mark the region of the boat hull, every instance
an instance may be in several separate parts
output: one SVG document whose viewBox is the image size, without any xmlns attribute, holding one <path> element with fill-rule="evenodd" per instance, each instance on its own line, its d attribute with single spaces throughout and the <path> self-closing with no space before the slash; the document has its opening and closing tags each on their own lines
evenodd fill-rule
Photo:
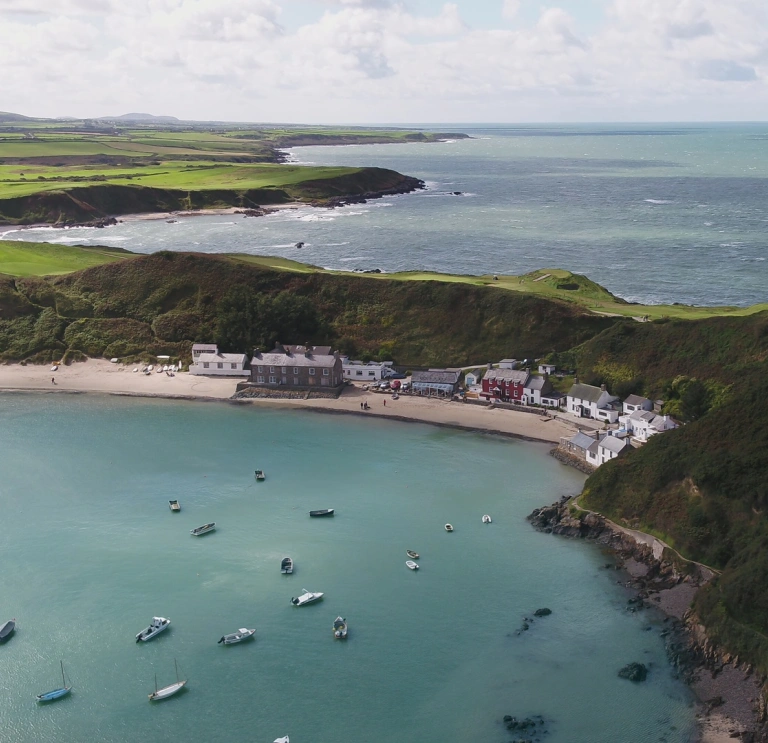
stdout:
<svg viewBox="0 0 768 743">
<path fill-rule="evenodd" d="M 0 643 L 7 641 L 12 635 L 15 631 L 15 620 L 9 620 L 3 624 L 0 628 Z"/>
<path fill-rule="evenodd" d="M 170 619 L 161 618 L 162 620 L 162 624 L 149 626 L 136 635 L 136 642 L 146 642 L 152 639 L 165 630 L 170 626 Z"/>
<path fill-rule="evenodd" d="M 71 690 L 71 687 L 64 687 L 36 696 L 37 702 L 44 703 L 54 701 L 63 697 L 69 694 Z"/>
<path fill-rule="evenodd" d="M 419 565 L 415 562 L 411 560 L 407 560 L 409 561 L 406 561 L 406 566 L 410 569 L 414 571 L 418 570 L 419 569 Z"/>
<path fill-rule="evenodd" d="M 191 530 L 190 534 L 194 536 L 201 536 L 216 530 L 216 526 L 215 522 L 201 526 Z"/>
<path fill-rule="evenodd" d="M 183 680 L 157 690 L 154 692 L 148 695 L 149 701 L 160 701 L 168 698 L 176 694 L 184 688 L 187 682 Z"/>
<path fill-rule="evenodd" d="M 248 629 L 246 630 L 241 630 L 238 632 L 223 636 L 218 642 L 218 644 L 230 645 L 239 643 L 250 639 L 255 636 L 255 629 Z"/>
<path fill-rule="evenodd" d="M 284 558 L 281 562 L 281 573 L 286 574 L 292 574 L 293 570 L 293 561 L 289 558 Z"/>
<path fill-rule="evenodd" d="M 414 551 L 408 550 L 406 550 L 406 554 L 410 559 L 415 560 L 419 559 L 420 555 Z"/>
<path fill-rule="evenodd" d="M 315 518 L 324 517 L 332 517 L 335 513 L 335 509 L 321 509 L 319 510 L 314 510 L 309 512 L 310 516 Z"/>
<path fill-rule="evenodd" d="M 348 628 L 345 619 L 341 617 L 337 617 L 334 622 L 333 627 L 334 637 L 337 639 L 346 639 L 347 637 Z"/>
<path fill-rule="evenodd" d="M 297 598 L 292 598 L 291 603 L 295 606 L 302 606 L 316 602 L 322 599 L 324 595 L 323 593 L 312 593 L 312 595 L 308 592 Z"/>
</svg>

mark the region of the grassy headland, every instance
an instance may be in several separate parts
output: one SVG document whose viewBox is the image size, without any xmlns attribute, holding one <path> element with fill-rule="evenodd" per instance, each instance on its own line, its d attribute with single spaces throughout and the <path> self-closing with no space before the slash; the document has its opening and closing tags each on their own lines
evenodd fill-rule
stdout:
<svg viewBox="0 0 768 743">
<path fill-rule="evenodd" d="M 451 135 L 394 129 L 258 128 L 247 126 L 163 122 L 142 125 L 130 120 L 56 122 L 0 116 L 0 224 L 74 223 L 134 212 L 150 212 L 223 206 L 253 207 L 290 201 L 323 202 L 329 199 L 408 191 L 420 185 L 418 181 L 386 169 L 368 168 L 312 167 L 285 164 L 280 148 L 308 144 L 346 144 L 396 142 L 434 142 Z"/>
</svg>

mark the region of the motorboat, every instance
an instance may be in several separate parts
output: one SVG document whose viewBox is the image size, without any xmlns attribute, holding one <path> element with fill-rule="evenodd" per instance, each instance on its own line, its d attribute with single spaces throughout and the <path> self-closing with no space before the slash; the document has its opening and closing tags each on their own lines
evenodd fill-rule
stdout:
<svg viewBox="0 0 768 743">
<path fill-rule="evenodd" d="M 211 522 L 191 530 L 190 533 L 195 536 L 200 536 L 209 532 L 215 530 L 216 526 L 215 522 Z"/>
<path fill-rule="evenodd" d="M 323 517 L 334 516 L 335 509 L 320 509 L 318 510 L 311 510 L 308 514 L 312 517 Z"/>
<path fill-rule="evenodd" d="M 454 528 L 451 524 L 447 523 L 446 525 L 445 523 L 445 529 L 447 532 L 451 532 L 455 529 Z"/>
<path fill-rule="evenodd" d="M 334 620 L 333 628 L 334 636 L 338 639 L 347 639 L 348 627 L 346 621 L 343 617 L 339 616 Z"/>
<path fill-rule="evenodd" d="M 218 644 L 222 644 L 227 645 L 239 643 L 252 637 L 255 635 L 256 629 L 239 628 L 237 632 L 232 633 L 222 636 L 218 642 Z"/>
<path fill-rule="evenodd" d="M 406 550 L 406 555 L 407 553 L 408 557 L 414 560 L 419 559 L 420 555 L 416 552 L 411 550 Z"/>
<path fill-rule="evenodd" d="M 293 570 L 293 563 L 292 558 L 288 557 L 284 557 L 281 562 L 281 573 L 286 574 L 292 574 Z"/>
<path fill-rule="evenodd" d="M 187 680 L 179 680 L 178 667 L 175 659 L 174 662 L 177 681 L 167 686 L 160 688 L 157 685 L 157 677 L 155 674 L 155 691 L 149 694 L 148 697 L 150 701 L 159 701 L 173 696 L 186 686 Z"/>
<path fill-rule="evenodd" d="M 62 677 L 62 687 L 53 690 L 36 696 L 37 702 L 43 703 L 53 701 L 67 695 L 71 690 L 71 683 L 67 687 L 63 666 L 63 661 L 60 660 Z"/>
<path fill-rule="evenodd" d="M 259 469 L 255 470 L 255 479 L 258 481 L 264 481 L 265 479 L 265 474 L 263 470 Z"/>
<path fill-rule="evenodd" d="M 179 503 L 178 500 L 173 499 L 175 500 L 169 500 L 169 507 L 171 511 L 176 512 L 180 512 L 181 508 Z"/>
<path fill-rule="evenodd" d="M 0 626 L 0 644 L 8 640 L 15 630 L 15 619 L 10 619 Z"/>
<path fill-rule="evenodd" d="M 310 592 L 303 588 L 303 593 L 299 597 L 291 599 L 291 603 L 296 606 L 301 606 L 315 602 L 323 598 L 324 594 L 321 592 Z"/>
<path fill-rule="evenodd" d="M 482 523 L 491 523 L 492 521 L 490 515 L 486 514 L 482 516 Z"/>
<path fill-rule="evenodd" d="M 149 626 L 136 635 L 136 642 L 146 642 L 152 639 L 160 633 L 168 628 L 170 624 L 170 620 L 162 617 L 153 617 Z"/>
<path fill-rule="evenodd" d="M 409 569 L 414 570 L 414 571 L 419 569 L 419 566 L 415 561 L 411 560 L 407 560 L 405 564 Z"/>
</svg>

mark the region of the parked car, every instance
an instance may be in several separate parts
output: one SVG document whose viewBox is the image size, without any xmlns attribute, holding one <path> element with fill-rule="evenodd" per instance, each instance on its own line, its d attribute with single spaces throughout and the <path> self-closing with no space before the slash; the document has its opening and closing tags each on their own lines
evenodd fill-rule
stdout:
<svg viewBox="0 0 768 743">
<path fill-rule="evenodd" d="M 390 383 L 387 381 L 383 381 L 379 383 L 378 387 L 382 390 L 386 390 L 390 388 Z"/>
<path fill-rule="evenodd" d="M 382 377 L 387 379 L 394 380 L 402 380 L 407 378 L 407 375 L 397 372 L 393 370 L 388 372 L 386 370 L 382 372 Z"/>
</svg>

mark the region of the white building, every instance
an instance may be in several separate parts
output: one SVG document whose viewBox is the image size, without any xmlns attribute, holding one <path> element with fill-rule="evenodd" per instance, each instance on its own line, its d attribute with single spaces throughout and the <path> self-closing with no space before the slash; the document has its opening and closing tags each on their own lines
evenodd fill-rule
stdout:
<svg viewBox="0 0 768 743">
<path fill-rule="evenodd" d="M 567 398 L 565 394 L 559 392 L 551 391 L 545 394 L 541 394 L 541 406 L 554 409 L 558 409 L 565 407 Z"/>
<path fill-rule="evenodd" d="M 628 415 L 622 415 L 619 422 L 622 428 L 635 439 L 643 443 L 647 442 L 650 437 L 659 433 L 677 428 L 679 425 L 672 417 L 659 415 L 652 411 L 639 409 Z"/>
<path fill-rule="evenodd" d="M 540 364 L 538 367 L 539 374 L 545 374 L 549 375 L 554 374 L 556 370 L 556 366 L 553 364 Z"/>
<path fill-rule="evenodd" d="M 648 411 L 652 411 L 654 407 L 653 403 L 650 399 L 636 395 L 630 395 L 624 400 L 623 407 L 623 414 L 630 414 L 638 410 Z"/>
<path fill-rule="evenodd" d="M 598 387 L 576 382 L 572 387 L 567 396 L 566 410 L 576 416 L 611 422 L 618 420 L 619 410 L 610 404 L 618 400 L 618 396 L 610 395 L 607 391 L 605 385 Z"/>
<path fill-rule="evenodd" d="M 379 381 L 385 378 L 392 369 L 393 361 L 379 362 L 367 362 L 350 360 L 345 356 L 341 356 L 343 378 L 346 380 L 366 382 L 373 381 Z"/>
<path fill-rule="evenodd" d="M 499 362 L 498 367 L 502 369 L 512 369 L 512 370 L 516 369 L 518 365 L 518 361 L 515 359 L 504 359 Z"/>
<path fill-rule="evenodd" d="M 617 457 L 626 450 L 629 445 L 628 441 L 619 437 L 610 435 L 606 435 L 601 439 L 591 444 L 586 452 L 586 461 L 596 467 L 600 466 L 606 462 Z"/>
<path fill-rule="evenodd" d="M 465 373 L 464 382 L 465 380 L 465 387 L 468 389 L 472 388 L 477 387 L 481 378 L 481 372 L 478 370 L 470 370 Z"/>
<path fill-rule="evenodd" d="M 247 354 L 225 353 L 220 353 L 217 346 L 213 344 L 194 344 L 193 349 L 193 362 L 189 368 L 189 372 L 194 375 L 223 376 L 235 377 L 240 376 L 250 376 Z"/>
</svg>

